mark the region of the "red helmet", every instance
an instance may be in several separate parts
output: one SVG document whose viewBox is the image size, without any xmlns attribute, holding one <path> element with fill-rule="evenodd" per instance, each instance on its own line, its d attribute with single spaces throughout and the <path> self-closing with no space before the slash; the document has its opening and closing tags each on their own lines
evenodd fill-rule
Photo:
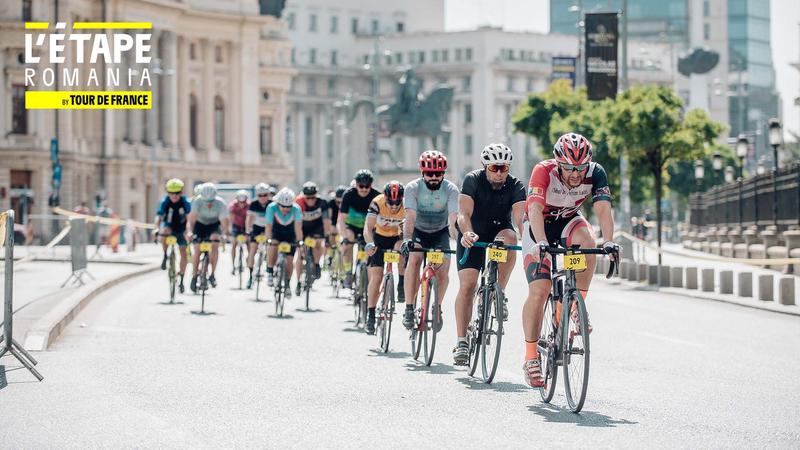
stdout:
<svg viewBox="0 0 800 450">
<path fill-rule="evenodd" d="M 399 181 L 393 180 L 385 184 L 383 192 L 388 205 L 398 205 L 403 202 L 404 192 L 404 187 Z"/>
<path fill-rule="evenodd" d="M 434 150 L 430 150 L 422 153 L 419 159 L 419 167 L 422 172 L 430 171 L 437 172 L 444 172 L 447 168 L 447 158 L 441 152 Z"/>
<path fill-rule="evenodd" d="M 558 163 L 562 163 L 574 165 L 578 165 L 591 162 L 592 158 L 592 147 L 588 140 L 582 135 L 575 133 L 567 133 L 558 138 L 555 144 L 553 153 L 555 158 Z"/>
</svg>

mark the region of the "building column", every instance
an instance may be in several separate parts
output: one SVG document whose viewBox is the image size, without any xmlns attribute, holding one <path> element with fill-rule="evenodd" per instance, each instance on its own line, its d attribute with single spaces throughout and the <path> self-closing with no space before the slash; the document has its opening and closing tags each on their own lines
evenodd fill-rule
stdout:
<svg viewBox="0 0 800 450">
<path fill-rule="evenodd" d="M 175 132 L 177 133 L 177 145 L 180 150 L 179 154 L 182 155 L 182 159 L 188 162 L 192 162 L 196 160 L 196 154 L 190 142 L 189 103 L 189 94 L 190 96 L 188 71 L 189 59 L 189 44 L 186 38 L 181 36 L 176 36 L 177 45 L 177 54 L 178 60 L 175 75 L 176 80 L 177 108 L 175 112 L 173 125 L 177 125 Z"/>
<path fill-rule="evenodd" d="M 203 76 L 202 83 L 204 88 L 199 100 L 200 104 L 200 128 L 199 144 L 207 153 L 209 162 L 219 161 L 219 153 L 214 144 L 214 102 L 215 92 L 213 80 L 214 54 L 214 46 L 212 42 L 208 40 L 203 40 Z"/>
<path fill-rule="evenodd" d="M 260 89 L 258 47 L 260 38 L 260 30 L 255 26 L 250 26 L 243 30 L 243 35 L 240 41 L 236 46 L 238 53 L 236 68 L 236 84 L 239 89 L 239 94 L 234 97 L 239 103 L 234 123 L 239 124 L 239 132 L 235 137 L 234 145 L 242 155 L 242 162 L 246 164 L 257 164 L 260 158 L 259 138 L 260 116 Z"/>
<path fill-rule="evenodd" d="M 163 119 L 162 132 L 164 143 L 167 148 L 178 148 L 178 117 L 177 80 L 178 76 L 177 57 L 178 54 L 177 37 L 174 31 L 167 31 L 164 33 L 165 39 L 163 48 L 162 63 L 162 69 L 165 75 L 162 79 L 162 92 L 161 90 L 163 111 L 161 115 Z"/>
<path fill-rule="evenodd" d="M 163 125 L 159 123 L 159 111 L 160 97 L 163 91 L 161 87 L 161 83 L 164 79 L 163 70 L 161 75 L 157 75 L 154 70 L 155 66 L 154 61 L 151 60 L 151 64 L 147 67 L 150 73 L 152 97 L 152 104 L 150 109 L 145 110 L 147 128 L 144 131 L 145 141 L 151 146 L 155 145 L 158 138 L 158 127 Z M 158 42 L 163 32 L 153 29 L 151 36 L 151 41 L 153 48 L 158 49 Z M 163 54 L 156 53 L 156 58 L 161 58 Z"/>
</svg>

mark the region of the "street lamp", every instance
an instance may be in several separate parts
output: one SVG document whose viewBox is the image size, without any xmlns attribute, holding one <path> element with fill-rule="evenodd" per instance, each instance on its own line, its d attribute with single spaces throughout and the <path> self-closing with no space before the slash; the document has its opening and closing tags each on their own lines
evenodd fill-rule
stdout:
<svg viewBox="0 0 800 450">
<path fill-rule="evenodd" d="M 726 166 L 724 170 L 724 179 L 726 184 L 731 183 L 734 181 L 735 171 L 735 169 L 731 166 Z"/>
<path fill-rule="evenodd" d="M 758 161 L 757 165 L 757 169 L 756 171 L 757 175 L 762 175 L 767 172 L 764 164 L 764 160 L 763 155 Z"/>
<path fill-rule="evenodd" d="M 723 161 L 721 153 L 719 151 L 715 151 L 712 157 L 712 166 L 715 173 L 715 185 L 719 181 L 721 172 L 722 171 Z"/>
<path fill-rule="evenodd" d="M 699 192 L 702 181 L 704 177 L 704 164 L 702 160 L 699 159 L 694 162 L 694 174 L 697 184 L 698 190 Z"/>
<path fill-rule="evenodd" d="M 736 153 L 740 161 L 740 178 L 743 178 L 744 168 L 744 161 L 748 153 L 749 147 L 749 142 L 747 136 L 744 134 L 739 134 L 736 144 Z"/>
<path fill-rule="evenodd" d="M 771 118 L 768 122 L 769 132 L 768 134 L 769 142 L 773 149 L 774 165 L 775 170 L 779 169 L 778 158 L 778 148 L 782 143 L 782 127 L 780 121 L 776 118 Z"/>
</svg>

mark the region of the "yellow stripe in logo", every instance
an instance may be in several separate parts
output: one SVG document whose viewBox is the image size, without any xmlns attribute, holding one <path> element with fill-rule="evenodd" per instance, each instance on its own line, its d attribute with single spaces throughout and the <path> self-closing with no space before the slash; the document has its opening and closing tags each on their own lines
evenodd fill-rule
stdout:
<svg viewBox="0 0 800 450">
<path fill-rule="evenodd" d="M 25 109 L 152 109 L 152 91 L 25 91 Z"/>
<path fill-rule="evenodd" d="M 77 22 L 73 24 L 73 29 L 152 29 L 152 22 Z"/>
</svg>

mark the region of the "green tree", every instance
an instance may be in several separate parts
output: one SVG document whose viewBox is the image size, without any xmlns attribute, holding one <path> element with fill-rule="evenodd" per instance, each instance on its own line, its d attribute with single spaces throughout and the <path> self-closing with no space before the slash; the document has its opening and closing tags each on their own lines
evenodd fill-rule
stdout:
<svg viewBox="0 0 800 450">
<path fill-rule="evenodd" d="M 664 181 L 664 171 L 667 166 L 682 161 L 690 161 L 708 156 L 705 144 L 712 145 L 723 130 L 723 125 L 710 119 L 704 111 L 696 109 L 684 113 L 683 102 L 670 87 L 650 85 L 633 88 L 619 95 L 610 114 L 609 129 L 611 144 L 626 152 L 630 160 L 631 167 L 644 169 L 653 176 L 656 201 L 657 235 L 658 245 L 661 245 L 662 216 L 661 205 Z"/>
<path fill-rule="evenodd" d="M 516 132 L 521 132 L 531 135 L 536 138 L 541 146 L 543 156 L 548 157 L 554 143 L 551 131 L 551 124 L 555 118 L 562 118 L 587 108 L 590 104 L 586 97 L 586 93 L 584 87 L 573 91 L 568 80 L 556 80 L 543 92 L 529 95 L 526 101 L 520 105 L 512 118 L 512 122 Z"/>
</svg>

